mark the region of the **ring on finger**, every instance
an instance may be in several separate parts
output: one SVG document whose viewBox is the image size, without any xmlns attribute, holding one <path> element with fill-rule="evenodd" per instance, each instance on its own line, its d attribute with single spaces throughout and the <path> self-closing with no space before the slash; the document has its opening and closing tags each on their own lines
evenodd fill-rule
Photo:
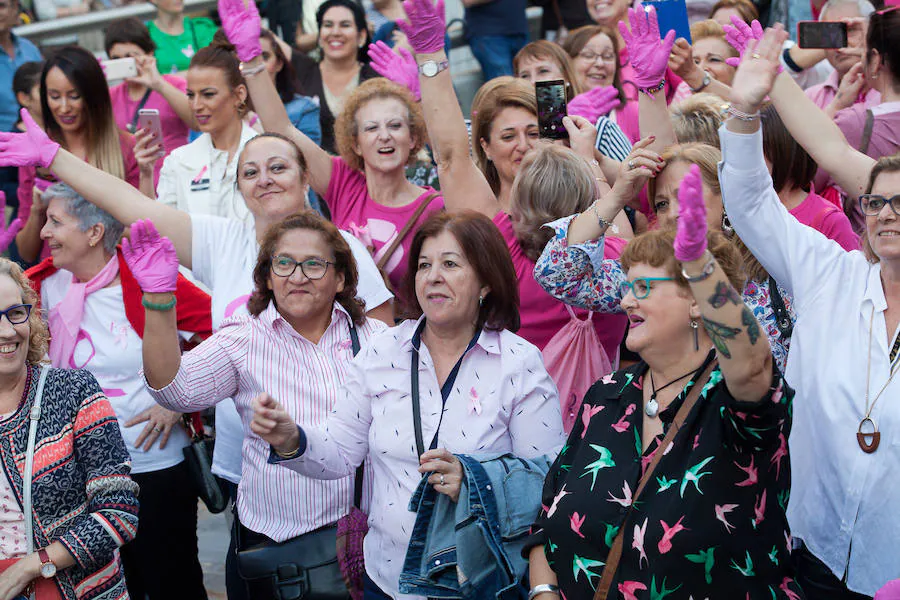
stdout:
<svg viewBox="0 0 900 600">
<path fill-rule="evenodd" d="M 443 486 L 444 484 L 445 486 L 445 478 L 444 474 L 441 474 L 440 476 L 440 480 L 439 485 Z"/>
<path fill-rule="evenodd" d="M 754 59 L 760 59 L 761 57 L 762 56 L 758 53 L 755 53 L 755 52 L 751 54 L 751 58 Z"/>
<path fill-rule="evenodd" d="M 157 425 L 158 426 L 154 426 L 154 431 L 158 433 L 161 432 L 162 432 L 163 428 Z"/>
<path fill-rule="evenodd" d="M 629 170 L 633 170 L 635 168 L 635 164 L 633 160 L 629 160 L 627 164 L 628 164 L 628 166 Z"/>
</svg>

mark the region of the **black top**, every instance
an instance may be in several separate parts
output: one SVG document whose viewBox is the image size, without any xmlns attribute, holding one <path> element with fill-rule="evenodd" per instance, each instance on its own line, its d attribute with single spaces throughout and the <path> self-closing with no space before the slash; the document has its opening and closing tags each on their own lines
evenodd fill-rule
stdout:
<svg viewBox="0 0 900 600">
<path fill-rule="evenodd" d="M 292 54 L 291 62 L 296 74 L 296 79 L 298 86 L 298 93 L 307 96 L 313 96 L 318 97 L 320 106 L 320 121 L 322 136 L 321 147 L 330 153 L 337 154 L 336 143 L 334 133 L 335 116 L 328 105 L 325 96 L 322 77 L 318 62 L 312 59 L 306 54 L 295 49 Z M 359 80 L 360 84 L 366 80 L 381 76 L 368 65 L 361 65 Z"/>
<path fill-rule="evenodd" d="M 625 527 L 622 556 L 609 596 L 646 600 L 731 597 L 740 599 L 803 598 L 801 591 L 791 578 L 789 530 L 785 514 L 790 490 L 790 466 L 786 440 L 790 430 L 793 393 L 773 366 L 773 388 L 760 403 L 735 401 L 717 368 L 641 496 L 628 521 L 623 522 L 642 473 L 665 434 L 661 433 L 642 454 L 641 432 L 644 415 L 642 392 L 647 365 L 643 362 L 607 376 L 594 384 L 585 397 L 581 415 L 546 479 L 543 496 L 543 509 L 535 527 L 535 542 L 544 542 L 545 552 L 567 600 L 591 600 L 618 528 Z M 667 429 L 694 382 L 689 381 L 679 396 L 659 416 Z"/>
</svg>

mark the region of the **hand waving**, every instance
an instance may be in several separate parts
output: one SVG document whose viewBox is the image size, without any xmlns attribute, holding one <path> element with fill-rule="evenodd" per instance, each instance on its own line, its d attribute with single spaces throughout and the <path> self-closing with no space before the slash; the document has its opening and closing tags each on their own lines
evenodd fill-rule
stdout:
<svg viewBox="0 0 900 600">
<path fill-rule="evenodd" d="M 228 39 L 235 48 L 240 62 L 248 62 L 262 53 L 260 42 L 261 22 L 255 0 L 218 0 L 218 10 L 222 25 Z"/>
<path fill-rule="evenodd" d="M 403 4 L 408 20 L 398 19 L 397 24 L 403 32 L 407 35 L 410 45 L 417 54 L 437 52 L 444 49 L 444 38 L 446 27 L 446 21 L 444 7 L 444 0 L 438 0 L 434 5 L 431 0 L 404 0 Z"/>
<path fill-rule="evenodd" d="M 733 26 L 726 25 L 722 26 L 726 34 L 726 40 L 731 46 L 737 50 L 740 56 L 726 59 L 726 63 L 730 66 L 737 68 L 744 58 L 747 48 L 761 40 L 765 32 L 759 22 L 755 20 L 749 25 L 736 16 L 732 14 L 731 19 Z M 779 60 L 778 70 L 779 74 L 783 70 Z"/>
<path fill-rule="evenodd" d="M 631 30 L 626 27 L 625 23 L 620 21 L 618 26 L 626 45 L 630 61 L 635 73 L 634 81 L 639 89 L 650 89 L 660 84 L 663 80 L 673 44 L 675 39 L 675 31 L 671 29 L 661 41 L 657 14 L 654 7 L 650 7 L 646 10 L 639 6 L 628 11 Z"/>
<path fill-rule="evenodd" d="M 420 86 L 418 76 L 418 67 L 412 54 L 404 47 L 399 48 L 400 56 L 381 40 L 368 47 L 368 54 L 371 60 L 370 66 L 382 76 L 410 90 L 417 101 L 421 100 Z"/>
<path fill-rule="evenodd" d="M 176 288 L 179 264 L 176 252 L 172 243 L 168 238 L 161 236 L 150 220 L 139 220 L 132 225 L 130 239 L 123 239 L 122 250 L 125 261 L 138 283 L 144 293 L 161 293 L 174 292 Z"/>
<path fill-rule="evenodd" d="M 704 202 L 702 180 L 698 165 L 693 165 L 682 180 L 678 193 L 679 213 L 676 236 L 674 243 L 675 258 L 681 262 L 692 262 L 702 257 L 707 247 L 707 226 L 706 207 Z"/>
<path fill-rule="evenodd" d="M 746 49 L 732 83 L 730 99 L 735 107 L 745 112 L 752 114 L 758 111 L 762 102 L 771 91 L 780 68 L 780 56 L 783 44 L 787 38 L 787 34 L 779 24 L 774 28 L 768 28 L 760 40 L 752 40 Z"/>
<path fill-rule="evenodd" d="M 600 116 L 608 114 L 612 109 L 618 107 L 621 103 L 618 90 L 613 86 L 597 87 L 576 96 L 568 103 L 568 114 L 571 116 L 578 116 L 583 117 L 594 124 Z"/>
<path fill-rule="evenodd" d="M 23 108 L 20 113 L 22 119 L 26 127 L 25 133 L 16 133 L 0 132 L 0 166 L 11 166 L 15 167 L 30 166 L 37 166 L 49 168 L 61 146 L 50 139 L 47 135 L 35 122 L 27 110 Z"/>
</svg>

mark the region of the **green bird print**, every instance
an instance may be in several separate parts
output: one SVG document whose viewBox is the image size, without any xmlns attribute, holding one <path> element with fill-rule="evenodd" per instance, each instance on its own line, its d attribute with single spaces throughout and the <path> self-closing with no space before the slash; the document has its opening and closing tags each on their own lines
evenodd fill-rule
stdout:
<svg viewBox="0 0 900 600">
<path fill-rule="evenodd" d="M 679 589 L 683 585 L 678 585 L 677 587 L 670 589 L 666 589 L 666 578 L 663 578 L 661 590 L 657 590 L 655 579 L 654 575 L 651 582 L 650 599 L 653 600 L 662 600 Z"/>
<path fill-rule="evenodd" d="M 575 582 L 577 582 L 580 573 L 584 573 L 588 577 L 589 583 L 591 577 L 596 577 L 600 578 L 602 574 L 602 567 L 606 566 L 603 562 L 581 557 L 576 554 L 573 561 L 573 574 Z M 600 569 L 600 572 L 595 572 L 591 569 Z"/>
<path fill-rule="evenodd" d="M 732 558 L 731 565 L 732 567 L 746 577 L 754 577 L 755 575 L 753 568 L 753 563 L 752 559 L 749 554 L 747 550 L 745 563 L 743 567 L 738 564 Z"/>
<path fill-rule="evenodd" d="M 772 550 L 768 553 L 768 556 L 770 560 L 774 565 L 778 566 L 779 562 L 778 557 L 778 550 L 777 546 L 773 546 Z"/>
<path fill-rule="evenodd" d="M 665 491 L 677 483 L 678 483 L 678 479 L 674 478 L 670 480 L 663 476 L 661 477 L 655 477 L 659 487 L 657 493 L 659 494 Z"/>
<path fill-rule="evenodd" d="M 705 551 L 701 551 L 696 554 L 685 555 L 686 559 L 692 562 L 704 565 L 706 583 L 710 585 L 712 582 L 711 571 L 714 566 L 714 553 L 715 547 L 712 547 Z"/>
<path fill-rule="evenodd" d="M 700 472 L 714 457 L 710 456 L 686 471 L 680 487 L 680 496 L 684 498 L 684 492 L 689 482 L 692 483 L 697 491 L 702 495 L 703 493 L 699 486 L 700 480 L 702 476 L 710 474 L 712 471 L 704 472 Z"/>
<path fill-rule="evenodd" d="M 593 444 L 589 446 L 601 456 L 597 460 L 585 467 L 585 472 L 579 477 L 582 478 L 591 475 L 592 477 L 591 491 L 593 491 L 597 475 L 601 469 L 606 468 L 615 467 L 616 463 L 612 458 L 611 452 L 605 447 Z"/>
<path fill-rule="evenodd" d="M 616 526 L 604 523 L 606 529 L 604 539 L 606 546 L 612 548 L 613 543 L 616 536 L 619 530 L 619 526 Z"/>
</svg>

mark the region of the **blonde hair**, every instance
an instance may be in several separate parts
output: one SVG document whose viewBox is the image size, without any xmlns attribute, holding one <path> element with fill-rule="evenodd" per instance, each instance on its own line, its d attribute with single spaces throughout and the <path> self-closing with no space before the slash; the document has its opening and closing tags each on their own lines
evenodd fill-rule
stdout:
<svg viewBox="0 0 900 600">
<path fill-rule="evenodd" d="M 562 217 L 582 212 L 587 209 L 598 195 L 593 174 L 585 161 L 569 148 L 547 144 L 528 153 L 522 161 L 511 191 L 511 214 L 515 235 L 527 257 L 533 261 L 537 260 L 552 235 L 552 231 L 543 225 Z"/>
<path fill-rule="evenodd" d="M 472 148 L 476 163 L 496 195 L 500 190 L 500 176 L 493 163 L 488 161 L 480 140 L 490 141 L 490 132 L 494 119 L 506 108 L 521 108 L 537 116 L 537 103 L 534 88 L 524 80 L 510 76 L 502 76 L 489 81 L 480 88 L 473 99 L 472 110 Z"/>
<path fill-rule="evenodd" d="M 550 60 L 558 65 L 568 86 L 569 98 L 576 96 L 582 92 L 568 54 L 557 44 L 544 40 L 538 40 L 529 43 L 520 50 L 513 59 L 513 73 L 517 74 L 522 61 L 529 59 L 538 60 Z"/>
<path fill-rule="evenodd" d="M 409 164 L 415 162 L 418 153 L 427 144 L 427 131 L 420 103 L 415 101 L 408 89 L 384 78 L 378 77 L 366 81 L 358 86 L 347 99 L 343 109 L 335 121 L 334 129 L 338 152 L 347 165 L 358 171 L 364 171 L 364 161 L 354 148 L 358 137 L 359 129 L 356 117 L 360 109 L 369 102 L 376 99 L 396 99 L 406 107 L 409 130 L 415 142 L 409 154 Z"/>
<path fill-rule="evenodd" d="M 700 142 L 718 148 L 720 147 L 720 140 L 718 130 L 722 123 L 721 106 L 725 101 L 718 96 L 710 93 L 697 93 L 670 107 L 671 122 L 677 139 L 680 143 Z"/>
<path fill-rule="evenodd" d="M 718 39 L 725 43 L 729 53 L 729 57 L 737 57 L 738 53 L 727 41 L 723 27 L 717 22 L 711 19 L 696 22 L 691 25 L 690 29 L 692 40 L 692 44 L 702 39 Z"/>
<path fill-rule="evenodd" d="M 41 310 L 39 309 L 40 299 L 19 265 L 5 258 L 0 258 L 0 276 L 6 275 L 19 287 L 24 304 L 32 304 L 32 309 L 27 323 L 30 329 L 29 346 L 26 358 L 27 363 L 34 365 L 41 363 L 48 350 L 49 344 L 49 329 L 41 317 Z"/>
</svg>

